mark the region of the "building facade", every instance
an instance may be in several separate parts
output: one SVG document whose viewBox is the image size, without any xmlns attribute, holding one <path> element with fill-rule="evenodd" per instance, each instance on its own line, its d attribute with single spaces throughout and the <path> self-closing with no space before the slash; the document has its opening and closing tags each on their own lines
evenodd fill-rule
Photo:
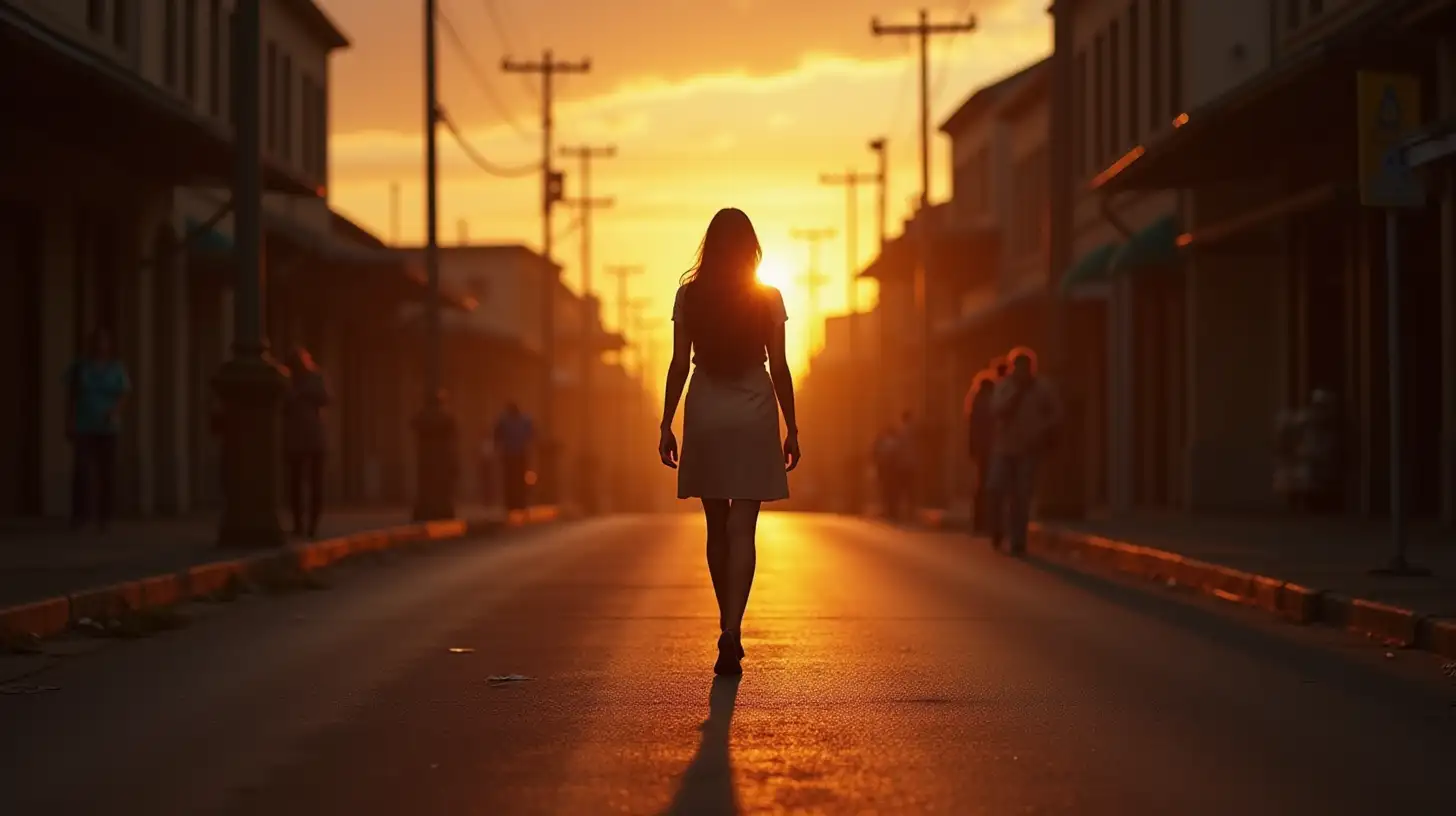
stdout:
<svg viewBox="0 0 1456 816">
<path fill-rule="evenodd" d="M 111 332 L 134 383 L 118 454 L 118 511 L 129 516 L 217 509 L 220 497 L 211 381 L 232 345 L 230 189 L 237 161 L 233 149 L 232 3 L 225 0 L 14 0 L 0 4 L 0 74 L 37 78 L 0 89 L 5 149 L 0 151 L 0 265 L 8 332 L 0 366 L 20 387 L 0 403 L 7 430 L 0 438 L 0 515 L 62 515 L 70 508 L 71 453 L 65 434 L 64 372 L 93 329 Z M 264 0 L 259 92 L 262 108 L 268 332 L 277 351 L 296 344 L 309 346 L 335 385 L 329 492 L 336 501 L 404 501 L 405 448 L 380 428 L 402 424 L 395 402 L 377 399 L 418 361 L 402 356 L 409 339 L 376 331 L 403 301 L 418 297 L 423 285 L 395 252 L 327 207 L 329 57 L 348 40 L 311 0 Z M 371 340 L 395 353 L 402 368 L 391 368 L 369 350 Z"/>
<path fill-rule="evenodd" d="M 1092 223 L 1086 211 L 1101 212 L 1119 229 L 1099 274 L 1067 270 L 1108 289 L 1109 503 L 1120 510 L 1150 504 L 1192 510 L 1268 510 L 1281 504 L 1274 485 L 1271 434 L 1278 412 L 1305 407 L 1316 390 L 1337 396 L 1343 412 L 1344 511 L 1375 516 L 1388 508 L 1390 452 L 1383 213 L 1361 205 L 1361 129 L 1357 77 L 1363 72 L 1404 75 L 1418 84 L 1423 119 L 1450 115 L 1449 45 L 1440 34 L 1452 19 L 1449 2 L 1143 1 L 1112 9 L 1110 3 L 1061 1 L 1057 5 L 1057 24 L 1073 26 L 1080 97 L 1072 96 L 1085 154 L 1079 221 Z M 1406 265 L 1398 310 L 1407 351 L 1401 377 L 1408 510 L 1422 517 L 1453 513 L 1451 388 L 1452 347 L 1449 186 L 1438 172 L 1426 206 L 1401 214 L 1401 249 Z M 1111 77 L 1133 76 L 1128 38 L 1141 42 L 1167 25 L 1166 68 L 1113 93 Z M 1152 204 L 1169 201 L 1174 222 L 1148 221 Z M 1130 106 L 1142 108 L 1152 128 L 1133 133 Z M 1111 120 L 1127 123 L 1114 135 Z"/>
</svg>

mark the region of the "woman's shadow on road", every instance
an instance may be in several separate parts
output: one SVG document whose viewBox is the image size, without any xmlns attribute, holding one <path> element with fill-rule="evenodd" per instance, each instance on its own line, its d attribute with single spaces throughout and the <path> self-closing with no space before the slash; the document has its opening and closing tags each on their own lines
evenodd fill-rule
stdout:
<svg viewBox="0 0 1456 816">
<path fill-rule="evenodd" d="M 737 814 L 739 810 L 736 792 L 733 784 L 729 745 L 730 726 L 735 707 L 740 678 L 719 676 L 712 682 L 709 701 L 709 716 L 702 726 L 702 738 L 697 752 L 684 773 L 678 790 L 666 812 L 667 816 L 716 816 L 720 814 Z"/>
</svg>

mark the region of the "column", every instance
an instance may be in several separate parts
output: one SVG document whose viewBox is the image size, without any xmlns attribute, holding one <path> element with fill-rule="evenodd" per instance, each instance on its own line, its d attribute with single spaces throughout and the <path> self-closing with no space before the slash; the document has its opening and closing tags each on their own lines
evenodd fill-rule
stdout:
<svg viewBox="0 0 1456 816">
<path fill-rule="evenodd" d="M 1456 233 L 1456 179 L 1448 166 L 1441 171 L 1439 181 L 1442 350 L 1442 461 L 1441 520 L 1446 527 L 1456 527 Z M 1456 113 L 1456 45 L 1450 37 L 1445 37 L 1438 44 L 1437 109 L 1440 119 L 1449 121 Z"/>
<path fill-rule="evenodd" d="M 170 292 L 168 302 L 171 313 L 170 350 L 170 380 L 167 387 L 167 397 L 171 402 L 172 423 L 169 442 L 170 454 L 176 459 L 172 474 L 176 484 L 168 486 L 173 489 L 173 510 L 179 515 L 189 513 L 192 507 L 191 431 L 192 425 L 192 380 L 190 374 L 192 332 L 190 324 L 190 269 L 185 251 L 179 248 L 173 262 L 168 265 Z"/>
<path fill-rule="evenodd" d="M 1132 510 L 1133 498 L 1132 484 L 1134 461 L 1134 396 L 1133 369 L 1135 347 L 1133 283 L 1126 275 L 1114 280 L 1108 302 L 1108 429 L 1109 506 L 1114 512 L 1124 513 Z"/>
<path fill-rule="evenodd" d="M 130 412 L 134 418 L 131 427 L 136 436 L 135 476 L 137 481 L 136 509 L 140 516 L 151 516 L 156 510 L 156 483 L 158 444 L 155 415 L 160 392 L 155 354 L 156 282 L 159 272 L 150 251 L 157 224 L 153 219 L 142 216 L 123 228 L 123 234 L 129 236 L 131 243 L 125 261 L 130 267 L 133 286 L 130 293 L 134 320 L 128 320 L 128 333 L 133 337 L 131 378 L 133 389 Z M 125 294 L 128 288 L 123 284 L 120 290 Z"/>
<path fill-rule="evenodd" d="M 41 493 L 43 513 L 48 516 L 63 516 L 69 513 L 71 505 L 72 448 L 66 437 L 66 390 L 63 382 L 64 372 L 77 355 L 76 341 L 79 331 L 75 321 L 78 311 L 77 270 L 78 258 L 77 210 L 71 202 L 51 202 L 45 207 L 42 234 L 41 319 L 42 335 L 40 355 L 41 383 Z"/>
</svg>

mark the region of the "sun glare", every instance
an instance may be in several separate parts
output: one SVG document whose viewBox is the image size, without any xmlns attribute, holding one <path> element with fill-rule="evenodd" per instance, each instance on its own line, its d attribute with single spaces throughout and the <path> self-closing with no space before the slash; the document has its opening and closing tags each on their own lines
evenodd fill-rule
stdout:
<svg viewBox="0 0 1456 816">
<path fill-rule="evenodd" d="M 760 282 L 784 291 L 790 285 L 792 278 L 792 270 L 779 256 L 765 252 L 757 271 L 757 277 Z"/>
</svg>

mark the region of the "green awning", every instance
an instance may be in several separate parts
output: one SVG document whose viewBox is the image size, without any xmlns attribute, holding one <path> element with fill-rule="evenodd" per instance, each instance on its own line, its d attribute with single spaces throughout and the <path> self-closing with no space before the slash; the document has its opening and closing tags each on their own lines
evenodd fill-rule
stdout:
<svg viewBox="0 0 1456 816">
<path fill-rule="evenodd" d="M 1169 215 L 1158 219 L 1132 236 L 1112 257 L 1109 263 L 1109 274 L 1124 274 L 1142 269 L 1170 264 L 1178 259 L 1178 239 L 1182 232 L 1177 217 Z"/>
<path fill-rule="evenodd" d="M 1064 293 L 1082 286 L 1106 281 L 1110 271 L 1110 262 L 1119 249 L 1119 244 L 1107 243 L 1090 250 L 1078 260 L 1062 275 L 1060 289 Z"/>
<path fill-rule="evenodd" d="M 188 217 L 185 221 L 185 233 L 183 238 L 189 249 L 205 254 L 216 254 L 223 255 L 230 254 L 233 250 L 233 240 L 229 237 L 204 223 Z"/>
</svg>

